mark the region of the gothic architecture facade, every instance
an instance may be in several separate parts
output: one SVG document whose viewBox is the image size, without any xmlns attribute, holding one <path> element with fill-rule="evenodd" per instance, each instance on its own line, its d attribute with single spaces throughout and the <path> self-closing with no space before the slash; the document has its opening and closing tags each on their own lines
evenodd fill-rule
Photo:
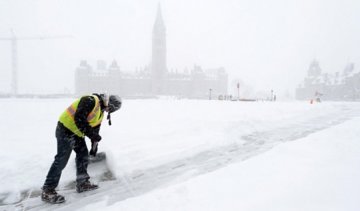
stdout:
<svg viewBox="0 0 360 211">
<path fill-rule="evenodd" d="M 118 94 L 124 97 L 152 97 L 162 95 L 168 95 L 189 98 L 207 98 L 213 96 L 218 96 L 227 94 L 228 76 L 224 68 L 203 69 L 202 67 L 195 65 L 190 71 L 186 69 L 182 72 L 168 70 L 167 65 L 166 28 L 162 17 L 161 10 L 159 5 L 155 22 L 153 27 L 152 38 L 152 60 L 150 65 L 144 68 L 136 70 L 135 72 L 126 72 L 120 69 L 116 61 L 114 61 L 107 67 L 104 61 L 98 61 L 97 68 L 94 68 L 85 61 L 81 61 L 79 66 L 76 70 L 75 77 L 75 91 L 76 95 L 81 95 L 93 92 L 105 92 Z"/>
<path fill-rule="evenodd" d="M 324 100 L 349 101 L 356 101 L 360 100 L 360 72 L 355 72 L 355 65 L 352 63 L 347 64 L 342 72 L 337 72 L 334 74 L 323 72 L 318 61 L 314 59 L 310 64 L 307 75 L 304 80 L 299 86 L 296 90 L 296 99 L 301 100 L 309 100 L 317 98 L 320 98 Z"/>
</svg>

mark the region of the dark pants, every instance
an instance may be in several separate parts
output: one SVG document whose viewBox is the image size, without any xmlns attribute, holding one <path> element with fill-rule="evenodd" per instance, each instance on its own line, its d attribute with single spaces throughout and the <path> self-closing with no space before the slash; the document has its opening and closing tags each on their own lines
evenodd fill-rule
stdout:
<svg viewBox="0 0 360 211">
<path fill-rule="evenodd" d="M 84 139 L 76 135 L 66 128 L 59 122 L 56 129 L 57 147 L 57 153 L 48 173 L 44 184 L 43 189 L 54 189 L 58 186 L 62 171 L 66 166 L 73 149 L 76 154 L 76 180 L 77 184 L 81 184 L 89 180 L 89 176 L 87 172 L 87 168 L 88 164 L 89 156 L 88 150 Z"/>
</svg>

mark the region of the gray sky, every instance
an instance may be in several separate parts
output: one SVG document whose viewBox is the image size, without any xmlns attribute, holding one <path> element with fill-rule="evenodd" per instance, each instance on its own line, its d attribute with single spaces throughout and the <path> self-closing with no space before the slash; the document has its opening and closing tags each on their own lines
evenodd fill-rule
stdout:
<svg viewBox="0 0 360 211">
<path fill-rule="evenodd" d="M 162 12 L 167 31 L 168 68 L 182 70 L 186 67 L 192 68 L 195 63 L 207 68 L 224 66 L 230 75 L 229 85 L 232 79 L 239 78 L 255 90 L 268 90 L 273 89 L 280 94 L 288 89 L 291 93 L 302 80 L 312 59 L 318 59 L 323 70 L 331 73 L 342 70 L 348 62 L 354 62 L 358 72 L 360 64 L 360 1 L 355 0 L 180 0 L 54 0 L 0 0 L 0 37 L 7 37 L 11 35 L 9 28 L 13 28 L 17 36 L 34 36 L 73 35 L 73 39 L 64 39 L 19 41 L 18 46 L 19 74 L 19 93 L 54 93 L 63 92 L 65 88 L 74 90 L 74 71 L 81 59 L 89 60 L 93 65 L 98 58 L 109 62 L 115 58 L 123 71 L 131 71 L 149 64 L 151 57 L 151 35 L 158 2 L 161 3 Z M 10 92 L 11 72 L 10 42 L 0 41 L 0 92 Z"/>
</svg>

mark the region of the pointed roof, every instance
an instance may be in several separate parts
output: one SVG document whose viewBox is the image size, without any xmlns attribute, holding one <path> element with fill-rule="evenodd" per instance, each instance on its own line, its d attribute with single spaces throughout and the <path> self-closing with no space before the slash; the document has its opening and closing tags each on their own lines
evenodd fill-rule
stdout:
<svg viewBox="0 0 360 211">
<path fill-rule="evenodd" d="M 161 10 L 161 6 L 159 2 L 158 5 L 158 6 L 156 19 L 154 25 L 154 29 L 157 28 L 161 29 L 165 29 L 165 25 L 163 20 Z"/>
</svg>

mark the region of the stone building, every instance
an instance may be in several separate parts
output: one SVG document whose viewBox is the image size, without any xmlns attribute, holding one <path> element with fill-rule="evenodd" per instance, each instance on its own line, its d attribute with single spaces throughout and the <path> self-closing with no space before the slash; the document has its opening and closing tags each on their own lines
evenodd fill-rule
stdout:
<svg viewBox="0 0 360 211">
<path fill-rule="evenodd" d="M 166 29 L 161 12 L 160 5 L 159 5 L 155 22 L 153 27 L 152 38 L 152 60 L 150 65 L 132 72 L 127 72 L 120 69 L 116 61 L 113 61 L 107 68 L 104 61 L 98 61 L 97 69 L 90 66 L 87 61 L 81 61 L 79 66 L 76 70 L 75 77 L 75 91 L 76 95 L 80 95 L 93 92 L 105 92 L 118 94 L 124 97 L 153 97 L 161 95 L 168 95 L 189 98 L 209 98 L 210 95 L 217 96 L 227 94 L 228 76 L 224 68 L 203 69 L 201 66 L 195 65 L 190 71 L 186 69 L 182 72 L 176 71 L 170 71 L 167 67 Z"/>
<path fill-rule="evenodd" d="M 349 101 L 356 101 L 360 100 L 360 72 L 355 72 L 355 65 L 352 63 L 347 64 L 342 72 L 337 72 L 334 74 L 323 72 L 318 61 L 313 60 L 309 66 L 308 73 L 303 82 L 299 86 L 296 90 L 296 99 L 301 100 L 309 100 L 314 98 L 319 97 L 324 100 Z"/>
</svg>

